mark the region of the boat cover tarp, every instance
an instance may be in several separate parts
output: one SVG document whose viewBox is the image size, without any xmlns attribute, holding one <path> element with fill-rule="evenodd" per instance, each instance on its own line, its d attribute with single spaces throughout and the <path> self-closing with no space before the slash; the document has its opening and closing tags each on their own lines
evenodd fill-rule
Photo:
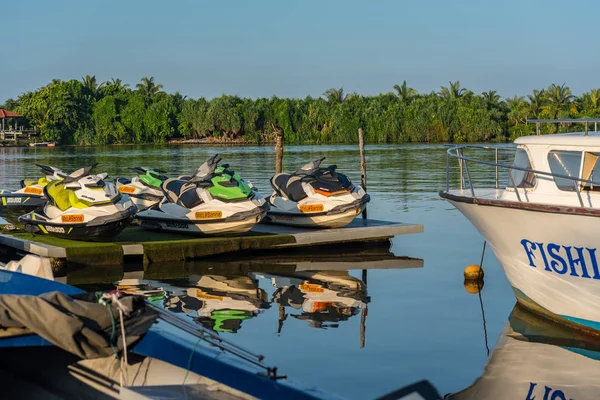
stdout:
<svg viewBox="0 0 600 400">
<path fill-rule="evenodd" d="M 30 334 L 36 334 L 63 349 L 84 359 L 90 359 L 110 356 L 123 349 L 120 324 L 119 309 L 116 304 L 109 303 L 112 315 L 108 307 L 98 303 L 94 292 L 70 296 L 54 291 L 37 296 L 17 295 L 0 295 L 0 337 Z M 140 339 L 155 321 L 158 314 L 146 306 L 143 296 L 126 295 L 120 298 L 121 305 L 131 312 L 123 316 L 126 340 L 128 347 Z"/>
</svg>

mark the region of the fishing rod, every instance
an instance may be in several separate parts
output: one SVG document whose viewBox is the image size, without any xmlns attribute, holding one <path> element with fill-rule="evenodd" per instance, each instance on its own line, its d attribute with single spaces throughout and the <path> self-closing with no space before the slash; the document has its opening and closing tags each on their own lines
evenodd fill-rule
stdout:
<svg viewBox="0 0 600 400">
<path fill-rule="evenodd" d="M 282 378 L 277 375 L 277 368 L 268 366 L 262 363 L 264 359 L 263 355 L 256 354 L 236 344 L 226 340 L 215 333 L 203 327 L 195 325 L 174 315 L 169 311 L 150 303 L 146 301 L 146 306 L 157 312 L 160 319 L 204 341 L 217 347 L 222 350 L 230 353 L 266 370 L 270 378 Z"/>
</svg>

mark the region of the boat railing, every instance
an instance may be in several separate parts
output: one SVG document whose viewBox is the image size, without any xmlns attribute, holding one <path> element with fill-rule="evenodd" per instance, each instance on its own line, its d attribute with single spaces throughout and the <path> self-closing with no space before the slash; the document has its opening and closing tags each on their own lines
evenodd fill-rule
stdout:
<svg viewBox="0 0 600 400">
<path fill-rule="evenodd" d="M 536 179 L 540 176 L 564 179 L 571 181 L 575 192 L 577 194 L 580 205 L 584 208 L 584 203 L 580 188 L 582 183 L 587 185 L 600 187 L 600 181 L 596 181 L 592 180 L 544 171 L 534 170 L 534 169 L 505 164 L 499 162 L 499 152 L 504 151 L 516 151 L 518 147 L 504 147 L 480 145 L 448 145 L 446 164 L 446 191 L 450 191 L 450 173 L 451 169 L 450 162 L 450 158 L 456 158 L 459 164 L 460 186 L 461 189 L 469 189 L 473 198 L 477 198 L 473 181 L 469 167 L 469 163 L 491 166 L 495 168 L 495 188 L 499 190 L 499 174 L 501 170 L 506 171 L 509 181 L 509 185 L 515 192 L 518 202 L 528 201 L 525 187 L 519 187 L 516 182 L 513 175 L 513 171 L 521 171 L 525 173 L 533 174 Z M 463 152 L 466 149 L 473 149 L 494 151 L 495 158 L 493 162 L 465 156 Z M 519 189 L 523 190 L 523 196 L 519 193 Z"/>
</svg>

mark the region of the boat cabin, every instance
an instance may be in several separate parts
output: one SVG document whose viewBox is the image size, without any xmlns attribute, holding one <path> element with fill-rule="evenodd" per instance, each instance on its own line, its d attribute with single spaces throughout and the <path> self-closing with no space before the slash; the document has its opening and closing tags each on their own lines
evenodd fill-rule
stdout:
<svg viewBox="0 0 600 400">
<path fill-rule="evenodd" d="M 511 170 L 512 180 L 509 178 L 507 186 L 500 199 L 505 200 L 594 208 L 600 208 L 600 132 L 585 132 L 530 136 L 518 138 L 514 142 L 517 148 L 512 166 L 528 170 Z"/>
</svg>

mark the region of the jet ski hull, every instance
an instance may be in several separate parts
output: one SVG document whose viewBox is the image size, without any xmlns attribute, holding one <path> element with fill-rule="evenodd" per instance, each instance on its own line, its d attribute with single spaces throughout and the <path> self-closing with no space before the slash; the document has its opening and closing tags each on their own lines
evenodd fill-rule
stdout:
<svg viewBox="0 0 600 400">
<path fill-rule="evenodd" d="M 157 196 L 149 194 L 138 194 L 132 193 L 134 194 L 128 194 L 133 203 L 137 206 L 139 211 L 147 209 L 159 203 L 163 198 L 162 196 Z"/>
<path fill-rule="evenodd" d="M 31 194 L 9 192 L 5 191 L 0 191 L 0 216 L 9 222 L 14 224 L 18 222 L 18 217 L 22 215 L 42 208 L 47 203 L 47 199 L 43 196 Z"/>
<path fill-rule="evenodd" d="M 150 230 L 164 231 L 203 236 L 220 236 L 245 233 L 252 229 L 266 215 L 266 207 L 257 208 L 244 212 L 237 213 L 225 218 L 217 219 L 195 220 L 183 218 L 175 218 L 162 211 L 157 206 L 137 214 L 136 218 L 139 222 L 140 227 Z"/>
<path fill-rule="evenodd" d="M 49 221 L 46 217 L 38 213 L 32 213 L 21 216 L 18 220 L 25 225 L 24 229 L 29 232 L 47 234 L 61 238 L 74 240 L 87 241 L 110 241 L 131 223 L 137 209 L 133 206 L 126 210 L 113 215 L 98 217 L 91 221 L 86 223 L 58 223 Z"/>
<path fill-rule="evenodd" d="M 290 211 L 282 210 L 271 204 L 270 209 L 264 220 L 265 223 L 275 224 L 307 228 L 324 228 L 331 229 L 344 227 L 354 220 L 366 207 L 370 197 L 366 194 L 364 197 L 346 205 L 336 207 L 329 211 L 318 212 L 314 213 L 304 213 L 300 211 Z"/>
</svg>

